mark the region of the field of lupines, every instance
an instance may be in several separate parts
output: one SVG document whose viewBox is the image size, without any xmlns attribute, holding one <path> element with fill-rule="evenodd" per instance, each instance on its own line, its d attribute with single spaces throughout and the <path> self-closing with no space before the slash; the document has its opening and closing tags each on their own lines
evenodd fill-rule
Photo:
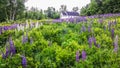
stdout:
<svg viewBox="0 0 120 68">
<path fill-rule="evenodd" d="M 27 23 L 16 24 L 8 25 L 10 26 L 2 25 L 0 28 L 0 68 L 120 68 L 120 48 L 119 50 L 120 44 L 120 37 L 119 39 L 120 33 L 120 14 L 108 14 L 104 15 L 85 17 L 81 17 L 77 19 L 71 19 L 61 20 L 61 19 L 44 22 L 36 22 L 27 21 Z"/>
</svg>

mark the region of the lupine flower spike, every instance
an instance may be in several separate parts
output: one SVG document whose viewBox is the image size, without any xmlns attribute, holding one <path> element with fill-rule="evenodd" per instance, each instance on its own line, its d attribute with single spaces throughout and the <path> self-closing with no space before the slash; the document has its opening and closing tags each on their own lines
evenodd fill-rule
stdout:
<svg viewBox="0 0 120 68">
<path fill-rule="evenodd" d="M 117 23 L 116 18 L 113 23 L 114 23 L 115 26 Z"/>
<path fill-rule="evenodd" d="M 85 26 L 83 25 L 81 29 L 82 32 L 85 32 L 86 30 Z"/>
<path fill-rule="evenodd" d="M 88 26 L 88 32 L 91 32 L 91 26 Z"/>
<path fill-rule="evenodd" d="M 26 42 L 28 42 L 28 33 L 26 31 Z"/>
<path fill-rule="evenodd" d="M 14 45 L 14 44 L 11 37 L 9 38 L 10 50 L 11 55 L 15 54 L 16 52 Z"/>
<path fill-rule="evenodd" d="M 2 51 L 2 58 L 5 59 L 6 57 L 4 53 Z"/>
<path fill-rule="evenodd" d="M 103 19 L 99 19 L 99 23 L 102 24 L 103 23 Z"/>
<path fill-rule="evenodd" d="M 79 62 L 80 58 L 79 57 L 80 53 L 79 55 L 79 51 L 77 51 L 76 54 L 76 61 Z"/>
<path fill-rule="evenodd" d="M 114 52 L 117 52 L 118 50 L 118 46 L 119 48 L 118 43 L 118 35 L 116 35 L 114 42 Z"/>
<path fill-rule="evenodd" d="M 100 48 L 100 44 L 98 44 L 97 47 Z"/>
<path fill-rule="evenodd" d="M 84 61 L 86 58 L 86 53 L 83 49 L 82 54 L 82 60 Z"/>
<path fill-rule="evenodd" d="M 114 29 L 112 27 L 111 34 L 112 39 L 114 39 Z"/>
<path fill-rule="evenodd" d="M 9 53 L 9 50 L 7 46 L 6 49 L 5 57 L 8 57 Z"/>
<path fill-rule="evenodd" d="M 92 46 L 92 38 L 90 36 L 88 40 L 89 45 L 90 49 Z"/>
<path fill-rule="evenodd" d="M 22 42 L 24 45 L 27 41 L 28 43 L 28 34 L 26 32 L 26 37 L 24 34 L 22 38 Z"/>
<path fill-rule="evenodd" d="M 96 40 L 95 37 L 92 37 L 92 39 L 94 43 L 95 46 L 97 46 Z"/>
<path fill-rule="evenodd" d="M 109 22 L 108 25 L 108 30 L 112 29 L 111 28 L 111 22 Z"/>
<path fill-rule="evenodd" d="M 22 64 L 23 68 L 26 68 L 27 66 L 27 60 L 25 56 L 22 56 Z"/>
<path fill-rule="evenodd" d="M 2 27 L 0 27 L 0 36 L 2 33 Z"/>
<path fill-rule="evenodd" d="M 25 41 L 25 36 L 23 34 L 22 39 L 22 44 L 24 44 L 26 40 Z"/>
</svg>

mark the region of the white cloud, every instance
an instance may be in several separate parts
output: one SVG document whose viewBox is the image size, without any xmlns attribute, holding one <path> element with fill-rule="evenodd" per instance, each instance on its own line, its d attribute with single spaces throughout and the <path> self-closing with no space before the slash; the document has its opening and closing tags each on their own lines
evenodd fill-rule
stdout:
<svg viewBox="0 0 120 68">
<path fill-rule="evenodd" d="M 60 7 L 60 6 L 64 4 L 65 5 L 67 5 L 67 9 L 70 11 L 73 9 L 71 8 L 78 6 L 80 8 L 81 8 L 87 4 L 90 3 L 90 0 L 27 0 L 29 1 L 25 3 L 26 7 L 30 8 L 33 7 L 38 7 L 36 8 L 45 10 L 49 7 L 55 7 L 58 11 Z"/>
</svg>

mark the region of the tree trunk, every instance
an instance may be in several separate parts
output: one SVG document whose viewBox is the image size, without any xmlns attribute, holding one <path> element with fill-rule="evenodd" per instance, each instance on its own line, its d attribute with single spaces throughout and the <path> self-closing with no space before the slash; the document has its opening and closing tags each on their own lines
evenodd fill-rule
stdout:
<svg viewBox="0 0 120 68">
<path fill-rule="evenodd" d="M 15 20 L 16 10 L 17 9 L 13 10 L 12 19 L 13 20 Z"/>
</svg>

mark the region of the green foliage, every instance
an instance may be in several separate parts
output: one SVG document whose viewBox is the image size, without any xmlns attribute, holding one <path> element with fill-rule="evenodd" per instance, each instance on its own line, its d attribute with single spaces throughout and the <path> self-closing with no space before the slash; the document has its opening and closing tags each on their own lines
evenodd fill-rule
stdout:
<svg viewBox="0 0 120 68">
<path fill-rule="evenodd" d="M 25 55 L 25 56 L 27 60 L 27 68 L 81 68 L 111 68 L 111 67 L 115 68 L 119 68 L 120 66 L 120 49 L 118 49 L 118 53 L 115 53 L 114 50 L 113 44 L 114 40 L 111 37 L 111 33 L 108 28 L 109 27 L 106 27 L 106 31 L 103 26 L 109 24 L 105 21 L 110 21 L 114 20 L 114 18 L 110 19 L 108 18 L 103 20 L 102 24 L 98 23 L 98 19 L 93 19 L 93 23 L 90 23 L 90 21 L 86 22 L 76 23 L 78 24 L 72 23 L 57 23 L 51 24 L 43 23 L 43 25 L 38 28 L 35 28 L 26 30 L 28 34 L 28 42 L 27 42 L 24 44 L 22 43 L 23 33 L 26 34 L 26 33 L 22 31 L 12 30 L 5 32 L 2 36 L 1 34 L 0 40 L 4 41 L 4 39 L 8 38 L 9 33 L 12 36 L 14 44 L 15 44 L 16 52 L 16 54 L 12 56 L 9 56 L 5 59 L 2 58 L 2 55 L 0 55 L 0 68 L 22 68 L 22 60 L 21 55 Z M 88 42 L 88 38 L 94 36 L 96 39 L 96 43 L 101 45 L 100 46 L 99 48 L 94 45 L 94 43 L 93 42 L 91 49 L 89 46 Z M 120 23 L 120 18 L 115 18 L 117 19 L 117 23 L 115 26 L 111 26 L 115 28 L 115 35 L 120 35 L 120 29 L 119 31 Z M 76 62 L 76 51 L 80 50 L 80 61 L 78 62 Z M 85 60 L 83 61 L 81 57 L 82 51 L 83 50 L 85 50 L 87 56 Z M 5 54 L 5 47 L 9 44 L 0 44 L 2 47 L 0 48 Z M 84 25 L 86 29 L 86 31 L 81 31 L 81 27 Z M 91 25 L 91 32 L 88 32 L 88 26 Z M 30 39 L 32 36 L 33 42 L 34 43 L 30 43 Z M 120 47 L 120 38 L 118 44 L 119 45 L 118 48 Z"/>
<path fill-rule="evenodd" d="M 44 15 L 42 10 L 38 10 L 37 8 L 31 8 L 31 10 L 27 11 L 24 12 L 24 17 L 22 17 L 26 19 L 39 20 L 47 18 L 44 16 L 46 15 Z"/>
<path fill-rule="evenodd" d="M 120 11 L 120 7 L 119 9 L 120 3 L 120 1 L 118 0 L 91 0 L 91 3 L 87 5 L 81 9 L 81 15 L 90 15 L 101 14 L 114 13 L 119 13 Z"/>
<path fill-rule="evenodd" d="M 47 10 L 45 10 L 45 14 L 48 18 L 57 19 L 61 16 L 60 15 L 59 12 L 54 9 L 56 8 L 50 7 L 49 6 Z"/>
<path fill-rule="evenodd" d="M 12 0 L 3 0 L 5 1 L 0 1 L 0 22 L 3 21 L 11 20 L 15 20 L 21 16 L 22 16 L 24 9 L 25 11 L 25 5 L 24 7 L 25 0 L 14 0 L 16 1 Z"/>
<path fill-rule="evenodd" d="M 23 18 L 27 19 L 38 20 L 51 18 L 49 19 L 58 19 L 60 16 L 59 12 L 54 9 L 56 8 L 50 7 L 49 6 L 47 10 L 40 10 L 36 8 L 32 7 L 29 11 L 25 11 L 24 16 L 23 14 Z"/>
<path fill-rule="evenodd" d="M 3 0 L 5 1 L 0 1 L 0 22 L 9 21 L 22 20 L 27 19 L 38 20 L 51 18 L 49 19 L 56 19 L 60 18 L 60 16 L 59 12 L 55 10 L 56 9 L 52 7 L 48 7 L 48 9 L 43 11 L 44 10 L 38 10 L 37 8 L 33 8 L 33 6 L 29 11 L 26 7 L 25 9 L 25 2 L 28 0 Z"/>
</svg>

